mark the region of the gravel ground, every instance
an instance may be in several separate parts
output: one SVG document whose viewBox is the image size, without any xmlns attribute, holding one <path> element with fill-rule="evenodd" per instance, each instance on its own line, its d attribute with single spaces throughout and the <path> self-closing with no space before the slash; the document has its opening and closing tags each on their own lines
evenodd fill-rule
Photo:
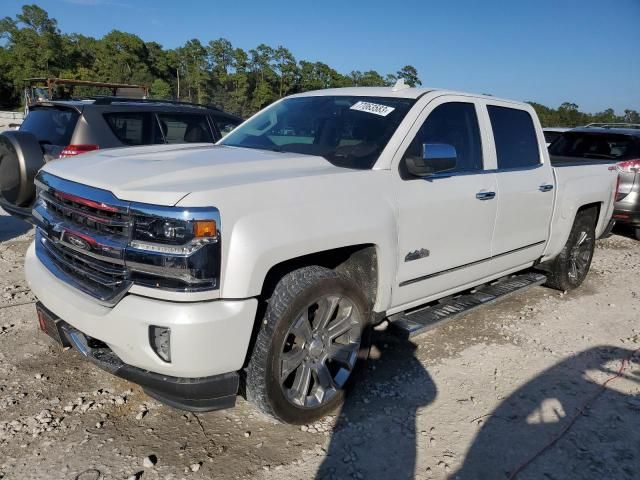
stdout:
<svg viewBox="0 0 640 480">
<path fill-rule="evenodd" d="M 27 225 L 4 215 L 0 218 L 0 479 L 175 479 L 231 478 L 294 479 L 309 478 L 404 479 L 497 479 L 506 478 L 542 447 L 553 441 L 583 407 L 571 430 L 518 474 L 518 479 L 639 479 L 640 472 L 640 354 L 634 357 L 622 375 L 603 389 L 599 387 L 640 344 L 640 243 L 620 234 L 599 242 L 590 276 L 580 289 L 567 295 L 538 286 L 408 342 L 383 331 L 375 335 L 371 361 L 342 411 L 317 424 L 299 427 L 277 424 L 262 415 L 241 398 L 233 410 L 193 415 L 167 408 L 145 396 L 139 388 L 94 368 L 73 351 L 61 351 L 36 329 L 34 300 L 23 277 L 23 256 L 33 236 Z"/>
</svg>

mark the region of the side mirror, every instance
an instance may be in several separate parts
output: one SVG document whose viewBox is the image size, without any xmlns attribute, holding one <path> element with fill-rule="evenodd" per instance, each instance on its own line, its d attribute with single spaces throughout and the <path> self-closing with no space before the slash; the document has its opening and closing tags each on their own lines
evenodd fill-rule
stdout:
<svg viewBox="0 0 640 480">
<path fill-rule="evenodd" d="M 423 143 L 422 158 L 408 157 L 405 160 L 408 172 L 414 176 L 423 177 L 455 169 L 457 162 L 457 153 L 455 147 L 449 144 L 433 143 Z"/>
</svg>

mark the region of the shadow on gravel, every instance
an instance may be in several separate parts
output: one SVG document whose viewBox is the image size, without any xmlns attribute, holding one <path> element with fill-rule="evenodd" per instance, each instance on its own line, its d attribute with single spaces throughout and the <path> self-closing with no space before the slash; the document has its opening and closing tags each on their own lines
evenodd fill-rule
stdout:
<svg viewBox="0 0 640 480">
<path fill-rule="evenodd" d="M 578 418 L 566 435 L 539 456 L 517 475 L 517 480 L 532 479 L 637 479 L 640 471 L 640 372 L 637 362 L 628 367 L 623 377 L 609 384 L 605 391 L 587 377 L 587 372 L 605 372 L 607 377 L 616 374 L 622 360 L 628 358 L 633 351 L 615 347 L 601 346 L 584 351 L 555 365 L 524 385 L 504 400 L 490 416 L 476 437 L 460 470 L 448 478 L 464 480 L 496 480 L 508 478 L 521 465 L 554 439 L 568 424 L 585 401 L 600 391 L 602 392 Z M 615 390 L 618 384 L 631 382 L 636 395 L 628 395 Z M 635 363 L 640 359 L 636 354 Z"/>
<path fill-rule="evenodd" d="M 416 428 L 416 414 L 419 409 L 433 402 L 436 396 L 436 387 L 429 374 L 414 355 L 416 348 L 415 344 L 387 335 L 374 335 L 374 347 L 381 353 L 379 359 L 370 358 L 368 371 L 362 375 L 354 392 L 348 397 L 336 424 L 326 458 L 317 473 L 316 479 L 408 479 L 414 477 L 417 445 Z"/>
<path fill-rule="evenodd" d="M 621 236 L 635 240 L 637 240 L 635 234 L 635 228 L 628 225 L 616 224 L 613 229 L 612 234 Z"/>
<path fill-rule="evenodd" d="M 32 225 L 15 217 L 11 216 L 0 209 L 0 242 L 6 241 L 19 236 L 29 231 L 32 227 Z"/>
</svg>

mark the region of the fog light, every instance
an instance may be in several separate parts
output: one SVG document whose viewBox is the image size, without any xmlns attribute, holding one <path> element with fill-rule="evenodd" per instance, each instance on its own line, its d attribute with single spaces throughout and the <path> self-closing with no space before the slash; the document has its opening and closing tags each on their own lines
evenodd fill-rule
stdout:
<svg viewBox="0 0 640 480">
<path fill-rule="evenodd" d="M 150 344 L 155 353 L 164 361 L 168 363 L 171 362 L 170 339 L 170 329 L 166 327 L 162 327 L 151 325 L 149 328 L 149 338 Z"/>
</svg>

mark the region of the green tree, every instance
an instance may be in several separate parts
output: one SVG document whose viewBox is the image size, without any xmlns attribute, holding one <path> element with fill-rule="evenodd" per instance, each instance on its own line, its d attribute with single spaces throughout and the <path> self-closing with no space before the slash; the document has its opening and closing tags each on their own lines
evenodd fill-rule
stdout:
<svg viewBox="0 0 640 480">
<path fill-rule="evenodd" d="M 629 123 L 640 124 L 640 113 L 637 112 L 639 111 L 629 109 L 625 109 L 624 112 L 624 116 L 623 121 Z"/>
<path fill-rule="evenodd" d="M 278 78 L 278 84 L 279 88 L 278 93 L 279 98 L 281 98 L 289 92 L 293 85 L 298 74 L 298 69 L 296 60 L 290 51 L 284 47 L 278 46 L 275 50 L 272 57 L 273 61 L 273 68 Z"/>
<path fill-rule="evenodd" d="M 49 18 L 48 13 L 36 5 L 25 5 L 15 19 L 6 17 L 0 21 L 0 39 L 4 39 L 3 54 L 6 67 L 3 72 L 5 77 L 12 83 L 15 89 L 20 89 L 25 78 L 43 76 L 58 75 L 64 66 L 65 61 L 62 35 L 58 29 L 56 20 Z"/>
<path fill-rule="evenodd" d="M 113 30 L 99 41 L 96 53 L 95 66 L 97 77 L 105 81 L 109 81 L 125 83 L 147 84 L 151 83 L 152 76 L 147 65 L 148 59 L 148 52 L 146 44 L 136 35 L 124 32 Z"/>
<path fill-rule="evenodd" d="M 396 74 L 396 78 L 403 78 L 406 84 L 412 87 L 420 86 L 422 83 L 418 76 L 418 73 L 416 68 L 410 65 L 406 65 L 399 70 Z"/>
<path fill-rule="evenodd" d="M 186 42 L 184 46 L 177 49 L 176 54 L 178 64 L 177 67 L 181 76 L 181 81 L 183 86 L 181 92 L 187 93 L 186 98 L 190 101 L 194 101 L 200 103 L 206 103 L 208 99 L 205 84 L 208 77 L 207 66 L 207 53 L 205 48 L 198 39 L 193 39 Z M 186 96 L 182 93 L 182 98 Z"/>
<path fill-rule="evenodd" d="M 360 81 L 359 86 L 373 87 L 374 86 L 386 86 L 387 84 L 384 78 L 377 71 L 371 70 L 363 73 Z"/>
<path fill-rule="evenodd" d="M 156 78 L 151 85 L 150 90 L 150 94 L 152 98 L 169 99 L 173 98 L 171 86 L 169 83 L 162 79 Z"/>
</svg>

